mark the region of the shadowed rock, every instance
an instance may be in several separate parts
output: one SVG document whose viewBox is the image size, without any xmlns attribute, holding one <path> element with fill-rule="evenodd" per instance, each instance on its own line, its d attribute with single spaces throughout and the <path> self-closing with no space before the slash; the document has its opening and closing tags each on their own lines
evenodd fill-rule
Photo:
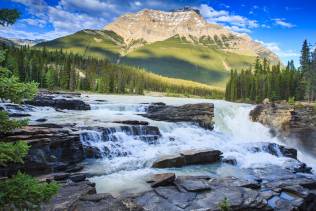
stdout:
<svg viewBox="0 0 316 211">
<path fill-rule="evenodd" d="M 62 98 L 58 97 L 55 95 L 49 95 L 45 93 L 40 93 L 32 100 L 25 101 L 25 103 L 30 105 L 37 106 L 49 106 L 58 109 L 78 110 L 91 110 L 90 105 L 86 104 L 84 101 L 77 99 Z"/>
</svg>

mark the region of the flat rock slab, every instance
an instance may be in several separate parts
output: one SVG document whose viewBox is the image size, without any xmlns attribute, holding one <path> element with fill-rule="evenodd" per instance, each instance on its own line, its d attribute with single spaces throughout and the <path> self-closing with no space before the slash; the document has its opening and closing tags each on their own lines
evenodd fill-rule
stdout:
<svg viewBox="0 0 316 211">
<path fill-rule="evenodd" d="M 42 206 L 41 210 L 45 211 L 66 210 L 72 210 L 78 200 L 83 196 L 88 194 L 92 194 L 96 192 L 95 188 L 91 186 L 90 182 L 86 181 L 81 182 L 77 183 L 72 183 L 64 185 L 60 188 L 58 194 L 50 200 L 50 202 Z"/>
<path fill-rule="evenodd" d="M 218 150 L 188 150 L 190 151 L 185 151 L 180 153 L 180 154 L 172 156 L 166 156 L 161 158 L 153 163 L 152 167 L 157 168 L 165 168 L 180 167 L 188 165 L 203 164 L 209 164 L 217 162 L 221 160 L 221 156 L 222 152 Z"/>
<path fill-rule="evenodd" d="M 184 188 L 186 191 L 193 192 L 200 192 L 204 191 L 211 190 L 211 186 L 208 184 L 207 180 L 197 179 L 188 179 L 180 177 L 177 177 L 177 179 L 175 181 L 176 186 L 180 189 Z"/>
<path fill-rule="evenodd" d="M 214 115 L 214 105 L 211 103 L 199 103 L 197 104 L 188 104 L 180 106 L 168 106 L 164 104 L 151 104 L 148 108 L 146 114 L 142 114 L 142 116 L 155 120 L 161 121 L 178 122 L 190 122 L 198 124 L 201 127 L 211 130 L 213 129 L 213 123 L 212 119 Z"/>
<path fill-rule="evenodd" d="M 165 186 L 173 184 L 174 181 L 176 177 L 174 173 L 165 173 L 161 174 L 154 174 L 151 179 L 152 182 L 151 187 Z"/>
</svg>

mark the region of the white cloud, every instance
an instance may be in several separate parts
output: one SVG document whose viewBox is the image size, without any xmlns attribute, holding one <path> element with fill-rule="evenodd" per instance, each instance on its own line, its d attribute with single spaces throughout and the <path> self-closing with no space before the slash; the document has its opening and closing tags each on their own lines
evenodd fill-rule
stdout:
<svg viewBox="0 0 316 211">
<path fill-rule="evenodd" d="M 255 41 L 260 43 L 275 53 L 279 56 L 284 58 L 289 57 L 298 57 L 300 55 L 299 52 L 295 52 L 294 50 L 285 50 L 281 49 L 278 43 L 272 42 L 265 42 L 258 40 Z"/>
<path fill-rule="evenodd" d="M 205 4 L 201 4 L 199 9 L 202 16 L 205 17 L 208 22 L 213 23 L 219 23 L 225 25 L 226 27 L 231 29 L 237 32 L 244 32 L 249 33 L 251 32 L 250 28 L 258 28 L 259 26 L 258 22 L 255 20 L 251 20 L 245 17 L 238 15 L 234 15 L 225 10 L 216 10 L 210 6 L 209 6 Z"/>
<path fill-rule="evenodd" d="M 295 27 L 295 25 L 291 23 L 287 22 L 286 21 L 285 19 L 281 18 L 277 18 L 272 20 L 276 21 L 275 22 L 275 24 L 276 24 L 283 27 L 287 28 L 291 28 Z"/>
<path fill-rule="evenodd" d="M 19 22 L 27 24 L 32 26 L 36 26 L 42 28 L 47 24 L 47 21 L 42 19 L 38 19 L 26 18 L 28 19 L 23 19 L 19 21 Z"/>
<path fill-rule="evenodd" d="M 100 18 L 96 18 L 80 13 L 72 13 L 62 9 L 58 7 L 49 7 L 48 12 L 48 16 L 49 22 L 53 25 L 55 30 L 57 31 L 74 32 L 83 29 L 94 29 L 103 27 L 106 21 L 104 19 Z"/>
<path fill-rule="evenodd" d="M 136 1 L 133 3 L 137 6 L 142 6 L 142 3 L 140 1 Z"/>
<path fill-rule="evenodd" d="M 47 32 L 41 33 L 43 32 L 30 32 L 22 30 L 17 29 L 13 27 L 0 27 L 0 32 L 1 36 L 11 38 L 22 39 L 20 38 L 33 40 L 40 39 L 51 40 L 61 36 L 64 36 L 70 33 L 58 31 L 55 30 Z"/>
<path fill-rule="evenodd" d="M 236 26 L 227 26 L 224 28 L 226 28 L 232 31 L 242 33 L 249 33 L 252 31 L 249 29 Z"/>
<path fill-rule="evenodd" d="M 68 11 L 72 11 L 76 10 L 89 14 L 99 15 L 106 16 L 111 13 L 117 10 L 116 5 L 108 1 L 92 0 L 62 0 L 59 2 L 59 6 Z"/>
</svg>

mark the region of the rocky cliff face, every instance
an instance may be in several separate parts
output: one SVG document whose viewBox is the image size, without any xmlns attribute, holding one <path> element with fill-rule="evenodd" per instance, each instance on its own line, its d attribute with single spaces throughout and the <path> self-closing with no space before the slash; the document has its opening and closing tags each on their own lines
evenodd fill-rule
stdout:
<svg viewBox="0 0 316 211">
<path fill-rule="evenodd" d="M 259 43 L 254 41 L 248 36 L 230 31 L 224 27 L 216 24 L 210 24 L 195 10 L 178 10 L 171 12 L 167 12 L 155 10 L 143 10 L 134 14 L 127 14 L 120 17 L 115 21 L 104 27 L 107 30 L 113 31 L 123 38 L 126 43 L 129 44 L 140 40 L 149 43 L 166 40 L 167 39 L 177 35 L 185 39 L 194 43 L 207 41 L 212 42 L 217 46 L 220 41 L 223 45 L 219 46 L 226 51 L 237 53 L 242 55 L 266 57 L 273 62 L 278 62 L 279 60 L 277 56 L 272 52 Z"/>
<path fill-rule="evenodd" d="M 273 104 L 266 104 L 258 105 L 250 114 L 252 120 L 259 122 L 272 128 L 273 132 L 283 137 L 291 138 L 297 142 L 297 146 L 304 150 L 309 152 L 314 155 L 316 155 L 316 113 L 312 105 L 308 105 L 292 106 L 285 103 L 281 104 Z"/>
</svg>

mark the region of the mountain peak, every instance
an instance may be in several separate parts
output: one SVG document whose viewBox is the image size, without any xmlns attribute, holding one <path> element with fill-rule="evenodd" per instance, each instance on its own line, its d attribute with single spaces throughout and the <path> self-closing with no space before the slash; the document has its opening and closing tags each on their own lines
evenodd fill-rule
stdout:
<svg viewBox="0 0 316 211">
<path fill-rule="evenodd" d="M 229 31 L 221 26 L 214 24 L 208 24 L 204 18 L 195 10 L 187 8 L 167 12 L 158 10 L 145 9 L 138 12 L 124 15 L 119 18 L 105 27 L 105 29 L 113 31 L 122 37 L 123 37 L 126 43 L 141 39 L 149 43 L 165 40 L 176 35 L 190 39 L 190 37 L 200 37 L 205 35 L 213 37 L 215 34 L 228 35 Z"/>
<path fill-rule="evenodd" d="M 185 12 L 192 11 L 198 14 L 199 15 L 200 15 L 200 11 L 197 9 L 187 6 L 184 6 L 186 7 L 175 9 L 169 11 L 172 12 Z"/>
</svg>

